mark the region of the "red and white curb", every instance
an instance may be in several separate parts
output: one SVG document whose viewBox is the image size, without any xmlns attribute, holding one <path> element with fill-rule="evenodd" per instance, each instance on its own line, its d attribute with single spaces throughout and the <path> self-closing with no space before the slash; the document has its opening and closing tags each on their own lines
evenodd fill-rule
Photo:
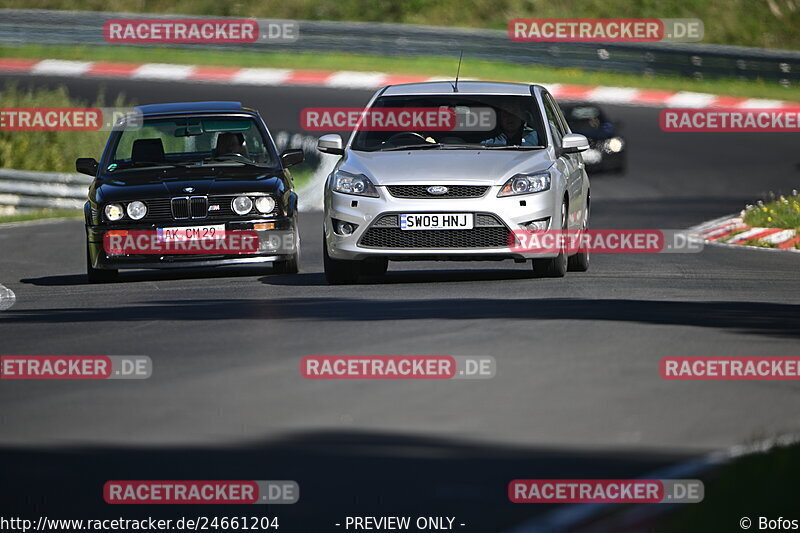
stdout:
<svg viewBox="0 0 800 533">
<path fill-rule="evenodd" d="M 688 230 L 704 242 L 713 244 L 740 247 L 744 246 L 764 250 L 783 250 L 800 252 L 796 246 L 800 241 L 800 236 L 797 231 L 790 229 L 752 227 L 745 224 L 741 216 L 735 216 L 731 215 L 703 223 Z M 748 244 L 754 241 L 772 246 L 764 247 Z"/>
<path fill-rule="evenodd" d="M 272 86 L 310 86 L 343 89 L 375 89 L 388 85 L 432 81 L 449 81 L 449 78 L 372 72 L 282 69 L 268 68 L 249 68 L 151 63 L 140 64 L 128 63 L 76 61 L 45 59 L 0 58 L 0 73 L 20 73 L 51 76 L 212 83 L 231 85 Z M 600 103 L 675 108 L 711 108 L 715 107 L 754 108 L 773 108 L 796 107 L 796 103 L 774 100 L 740 98 L 684 91 L 653 90 L 617 87 L 556 84 L 544 84 L 557 99 L 588 101 Z"/>
</svg>

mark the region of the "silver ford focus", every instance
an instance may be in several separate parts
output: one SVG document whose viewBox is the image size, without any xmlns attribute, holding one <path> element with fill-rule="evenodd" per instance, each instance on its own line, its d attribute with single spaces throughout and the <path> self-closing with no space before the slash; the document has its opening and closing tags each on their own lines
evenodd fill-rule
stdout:
<svg viewBox="0 0 800 533">
<path fill-rule="evenodd" d="M 558 249 L 530 252 L 513 244 L 520 230 L 579 230 L 589 228 L 590 187 L 581 152 L 589 147 L 586 137 L 571 132 L 556 102 L 544 87 L 538 85 L 464 81 L 455 83 L 435 82 L 389 86 L 376 92 L 346 145 L 337 134 L 322 135 L 317 143 L 319 151 L 342 156 L 326 181 L 324 203 L 324 269 L 329 284 L 356 283 L 360 276 L 379 276 L 386 272 L 389 260 L 500 260 L 531 261 L 534 276 L 561 277 L 569 270 L 586 271 L 589 261 L 588 250 Z"/>
</svg>

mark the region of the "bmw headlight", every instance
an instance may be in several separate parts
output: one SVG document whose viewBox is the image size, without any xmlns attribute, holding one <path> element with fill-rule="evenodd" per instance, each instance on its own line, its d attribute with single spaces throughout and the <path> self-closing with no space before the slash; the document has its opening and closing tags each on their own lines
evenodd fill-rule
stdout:
<svg viewBox="0 0 800 533">
<path fill-rule="evenodd" d="M 245 196 L 239 196 L 233 199 L 231 206 L 234 212 L 239 215 L 246 215 L 252 210 L 253 206 L 253 202 L 249 197 Z"/>
<path fill-rule="evenodd" d="M 336 171 L 332 178 L 332 190 L 346 194 L 371 197 L 379 197 L 377 190 L 372 182 L 365 175 L 356 175 L 341 171 Z"/>
<path fill-rule="evenodd" d="M 551 180 L 549 173 L 524 174 L 518 174 L 509 179 L 503 186 L 497 196 L 500 197 L 529 194 L 548 190 L 550 188 Z"/>
<path fill-rule="evenodd" d="M 133 220 L 140 220 L 146 215 L 147 211 L 147 207 L 143 202 L 139 201 L 135 201 L 128 204 L 126 210 L 129 217 Z"/>
<path fill-rule="evenodd" d="M 271 197 L 267 196 L 258 197 L 255 202 L 256 209 L 261 213 L 266 214 L 272 212 L 274 209 L 276 204 L 275 200 Z"/>
<path fill-rule="evenodd" d="M 123 208 L 121 204 L 112 203 L 105 206 L 104 211 L 105 216 L 108 221 L 115 222 L 121 220 L 124 216 L 124 212 Z"/>
<path fill-rule="evenodd" d="M 605 141 L 605 148 L 608 152 L 613 153 L 617 153 L 622 151 L 624 147 L 624 142 L 622 138 L 617 137 L 613 137 Z"/>
</svg>

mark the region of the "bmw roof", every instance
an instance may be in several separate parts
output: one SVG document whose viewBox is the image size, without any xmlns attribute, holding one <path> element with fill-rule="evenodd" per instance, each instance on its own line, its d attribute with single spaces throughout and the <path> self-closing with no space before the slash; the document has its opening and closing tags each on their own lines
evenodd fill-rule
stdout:
<svg viewBox="0 0 800 533">
<path fill-rule="evenodd" d="M 501 82 L 473 81 L 459 81 L 457 86 L 459 94 L 484 95 L 496 94 L 503 95 L 530 96 L 532 84 Z M 427 95 L 454 94 L 453 81 L 428 82 L 394 85 L 387 87 L 380 96 Z"/>
<path fill-rule="evenodd" d="M 154 104 L 137 106 L 136 110 L 140 112 L 144 115 L 156 114 L 216 112 L 245 111 L 250 111 L 242 106 L 240 102 L 228 101 L 205 101 L 203 102 L 186 102 L 174 103 Z"/>
</svg>

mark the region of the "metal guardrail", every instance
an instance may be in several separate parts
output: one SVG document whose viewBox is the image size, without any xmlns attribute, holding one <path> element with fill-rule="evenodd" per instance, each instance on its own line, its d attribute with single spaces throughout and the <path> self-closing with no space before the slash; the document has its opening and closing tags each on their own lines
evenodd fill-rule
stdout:
<svg viewBox="0 0 800 533">
<path fill-rule="evenodd" d="M 469 76 L 469 59 L 498 60 L 527 65 L 542 65 L 652 75 L 671 75 L 695 78 L 720 77 L 763 80 L 788 85 L 800 83 L 800 52 L 702 44 L 654 43 L 521 43 L 511 41 L 505 31 L 435 27 L 399 24 L 314 21 L 299 21 L 300 38 L 293 43 L 264 42 L 242 45 L 184 45 L 182 47 L 316 52 L 333 51 L 390 56 L 448 56 L 454 58 L 454 69 L 459 52 L 463 50 L 466 61 L 462 71 L 464 76 Z M 142 18 L 141 14 L 36 10 L 18 10 L 2 9 L 0 13 L 0 43 L 7 45 L 38 44 L 105 44 L 102 29 L 105 20 L 119 18 Z M 176 18 L 174 15 L 145 15 L 149 18 Z"/>
<path fill-rule="evenodd" d="M 23 171 L 12 169 L 0 169 L 0 206 L 11 206 L 15 208 L 48 208 L 81 209 L 86 201 L 88 188 L 92 180 L 90 176 L 68 173 Z"/>
</svg>

